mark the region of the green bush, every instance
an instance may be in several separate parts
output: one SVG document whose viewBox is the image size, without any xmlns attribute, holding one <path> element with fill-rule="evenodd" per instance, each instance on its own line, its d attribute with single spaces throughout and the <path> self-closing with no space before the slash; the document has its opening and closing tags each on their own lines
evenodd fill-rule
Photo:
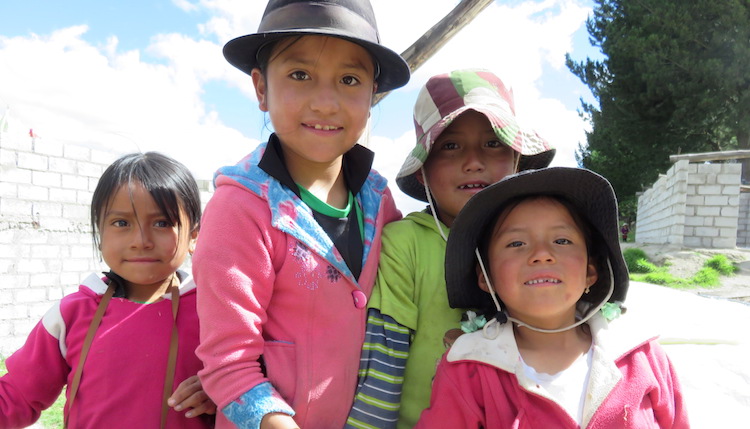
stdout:
<svg viewBox="0 0 750 429">
<path fill-rule="evenodd" d="M 720 254 L 714 256 L 707 261 L 704 265 L 711 268 L 715 270 L 720 274 L 725 275 L 732 275 L 736 273 L 739 269 L 735 264 L 730 261 L 724 254 Z M 717 279 L 718 282 L 718 276 Z"/>
<path fill-rule="evenodd" d="M 709 266 L 705 266 L 701 270 L 697 272 L 691 281 L 696 284 L 703 287 L 714 287 L 720 285 L 720 281 L 719 279 L 720 275 L 719 271 Z"/>
<path fill-rule="evenodd" d="M 628 248 L 623 251 L 623 255 L 628 269 L 631 273 L 645 273 L 650 272 L 648 266 L 642 263 L 642 261 L 648 263 L 648 258 L 646 253 L 642 249 L 636 248 Z"/>
</svg>

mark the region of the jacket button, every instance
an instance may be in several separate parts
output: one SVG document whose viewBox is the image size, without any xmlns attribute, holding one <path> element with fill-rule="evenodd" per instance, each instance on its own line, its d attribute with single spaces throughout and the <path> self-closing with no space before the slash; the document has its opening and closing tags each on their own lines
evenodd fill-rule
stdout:
<svg viewBox="0 0 750 429">
<path fill-rule="evenodd" d="M 367 303 L 367 298 L 365 294 L 361 291 L 357 290 L 352 292 L 353 299 L 354 301 L 354 305 L 357 309 L 361 309 L 366 307 Z"/>
</svg>

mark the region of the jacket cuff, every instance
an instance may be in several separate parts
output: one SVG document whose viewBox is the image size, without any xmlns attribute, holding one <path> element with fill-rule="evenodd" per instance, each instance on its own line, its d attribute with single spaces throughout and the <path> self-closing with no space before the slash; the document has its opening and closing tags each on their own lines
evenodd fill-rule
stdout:
<svg viewBox="0 0 750 429">
<path fill-rule="evenodd" d="M 262 419 L 266 414 L 273 413 L 282 413 L 294 416 L 295 414 L 293 410 L 280 396 L 272 386 L 270 382 L 264 382 L 254 387 L 222 409 L 223 415 L 240 429 L 259 429 Z"/>
</svg>

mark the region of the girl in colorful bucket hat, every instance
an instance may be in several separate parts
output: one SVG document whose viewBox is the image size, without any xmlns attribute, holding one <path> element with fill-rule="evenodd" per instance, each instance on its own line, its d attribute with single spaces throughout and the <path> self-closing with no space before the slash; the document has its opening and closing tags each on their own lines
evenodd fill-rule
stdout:
<svg viewBox="0 0 750 429">
<path fill-rule="evenodd" d="M 621 314 L 628 287 L 628 271 L 618 243 L 616 196 L 608 180 L 588 170 L 559 167 L 523 172 L 508 177 L 476 194 L 464 207 L 455 220 L 447 245 L 445 267 L 448 296 L 451 307 L 489 309 L 489 322 L 482 317 L 472 317 L 466 331 L 476 331 L 460 336 L 442 359 L 437 370 L 429 408 L 423 412 L 416 428 L 621 428 L 688 428 L 680 385 L 670 361 L 654 336 L 629 328 L 626 320 L 613 321 Z"/>
<path fill-rule="evenodd" d="M 200 376 L 205 389 L 218 405 L 217 427 L 330 429 L 343 427 L 355 393 L 361 346 L 365 333 L 366 305 L 376 274 L 383 225 L 400 217 L 384 178 L 370 169 L 374 153 L 356 143 L 365 131 L 374 94 L 403 86 L 409 79 L 409 67 L 398 54 L 381 45 L 372 7 L 367 0 L 271 0 L 267 5 L 257 32 L 228 41 L 223 52 L 229 62 L 251 76 L 262 112 L 268 112 L 274 131 L 268 140 L 236 165 L 220 168 L 214 179 L 216 190 L 206 209 L 201 235 L 192 266 L 201 286 L 198 309 L 201 320 L 201 344 L 196 352 L 206 365 Z"/>
<path fill-rule="evenodd" d="M 464 69 L 431 77 L 420 92 L 414 110 L 417 144 L 407 158 L 397 178 L 398 186 L 408 195 L 430 203 L 425 211 L 410 214 L 402 220 L 388 225 L 385 229 L 378 276 L 371 300 L 358 392 L 348 421 L 349 427 L 412 428 L 422 410 L 428 406 L 432 380 L 437 362 L 445 351 L 443 338 L 446 331 L 459 326 L 462 310 L 449 308 L 444 280 L 443 269 L 446 238 L 455 216 L 473 194 L 521 168 L 547 166 L 554 154 L 548 143 L 534 132 L 521 127 L 516 119 L 512 94 L 498 77 L 486 70 Z"/>
</svg>

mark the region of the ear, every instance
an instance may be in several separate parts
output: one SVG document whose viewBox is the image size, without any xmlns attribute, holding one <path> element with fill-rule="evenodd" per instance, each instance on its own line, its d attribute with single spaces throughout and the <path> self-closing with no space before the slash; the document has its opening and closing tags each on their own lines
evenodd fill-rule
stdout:
<svg viewBox="0 0 750 429">
<path fill-rule="evenodd" d="M 597 282 L 598 278 L 598 273 L 596 267 L 594 263 L 590 261 L 587 266 L 587 270 L 586 283 L 587 287 L 589 287 L 593 285 Z"/>
<path fill-rule="evenodd" d="M 414 173 L 414 174 L 417 181 L 422 185 L 424 185 L 423 169 L 421 168 Z"/>
<path fill-rule="evenodd" d="M 483 272 L 480 267 L 477 263 L 476 269 L 477 273 L 478 285 L 484 292 L 491 293 L 489 283 L 485 277 Z"/>
<path fill-rule="evenodd" d="M 258 101 L 260 110 L 264 112 L 268 112 L 267 101 L 267 86 L 264 75 L 262 73 L 259 68 L 254 68 L 251 72 L 252 79 Z"/>
<path fill-rule="evenodd" d="M 191 256 L 194 252 L 196 247 L 198 234 L 198 229 L 196 228 L 195 230 L 191 232 L 188 245 L 188 251 Z"/>
</svg>

